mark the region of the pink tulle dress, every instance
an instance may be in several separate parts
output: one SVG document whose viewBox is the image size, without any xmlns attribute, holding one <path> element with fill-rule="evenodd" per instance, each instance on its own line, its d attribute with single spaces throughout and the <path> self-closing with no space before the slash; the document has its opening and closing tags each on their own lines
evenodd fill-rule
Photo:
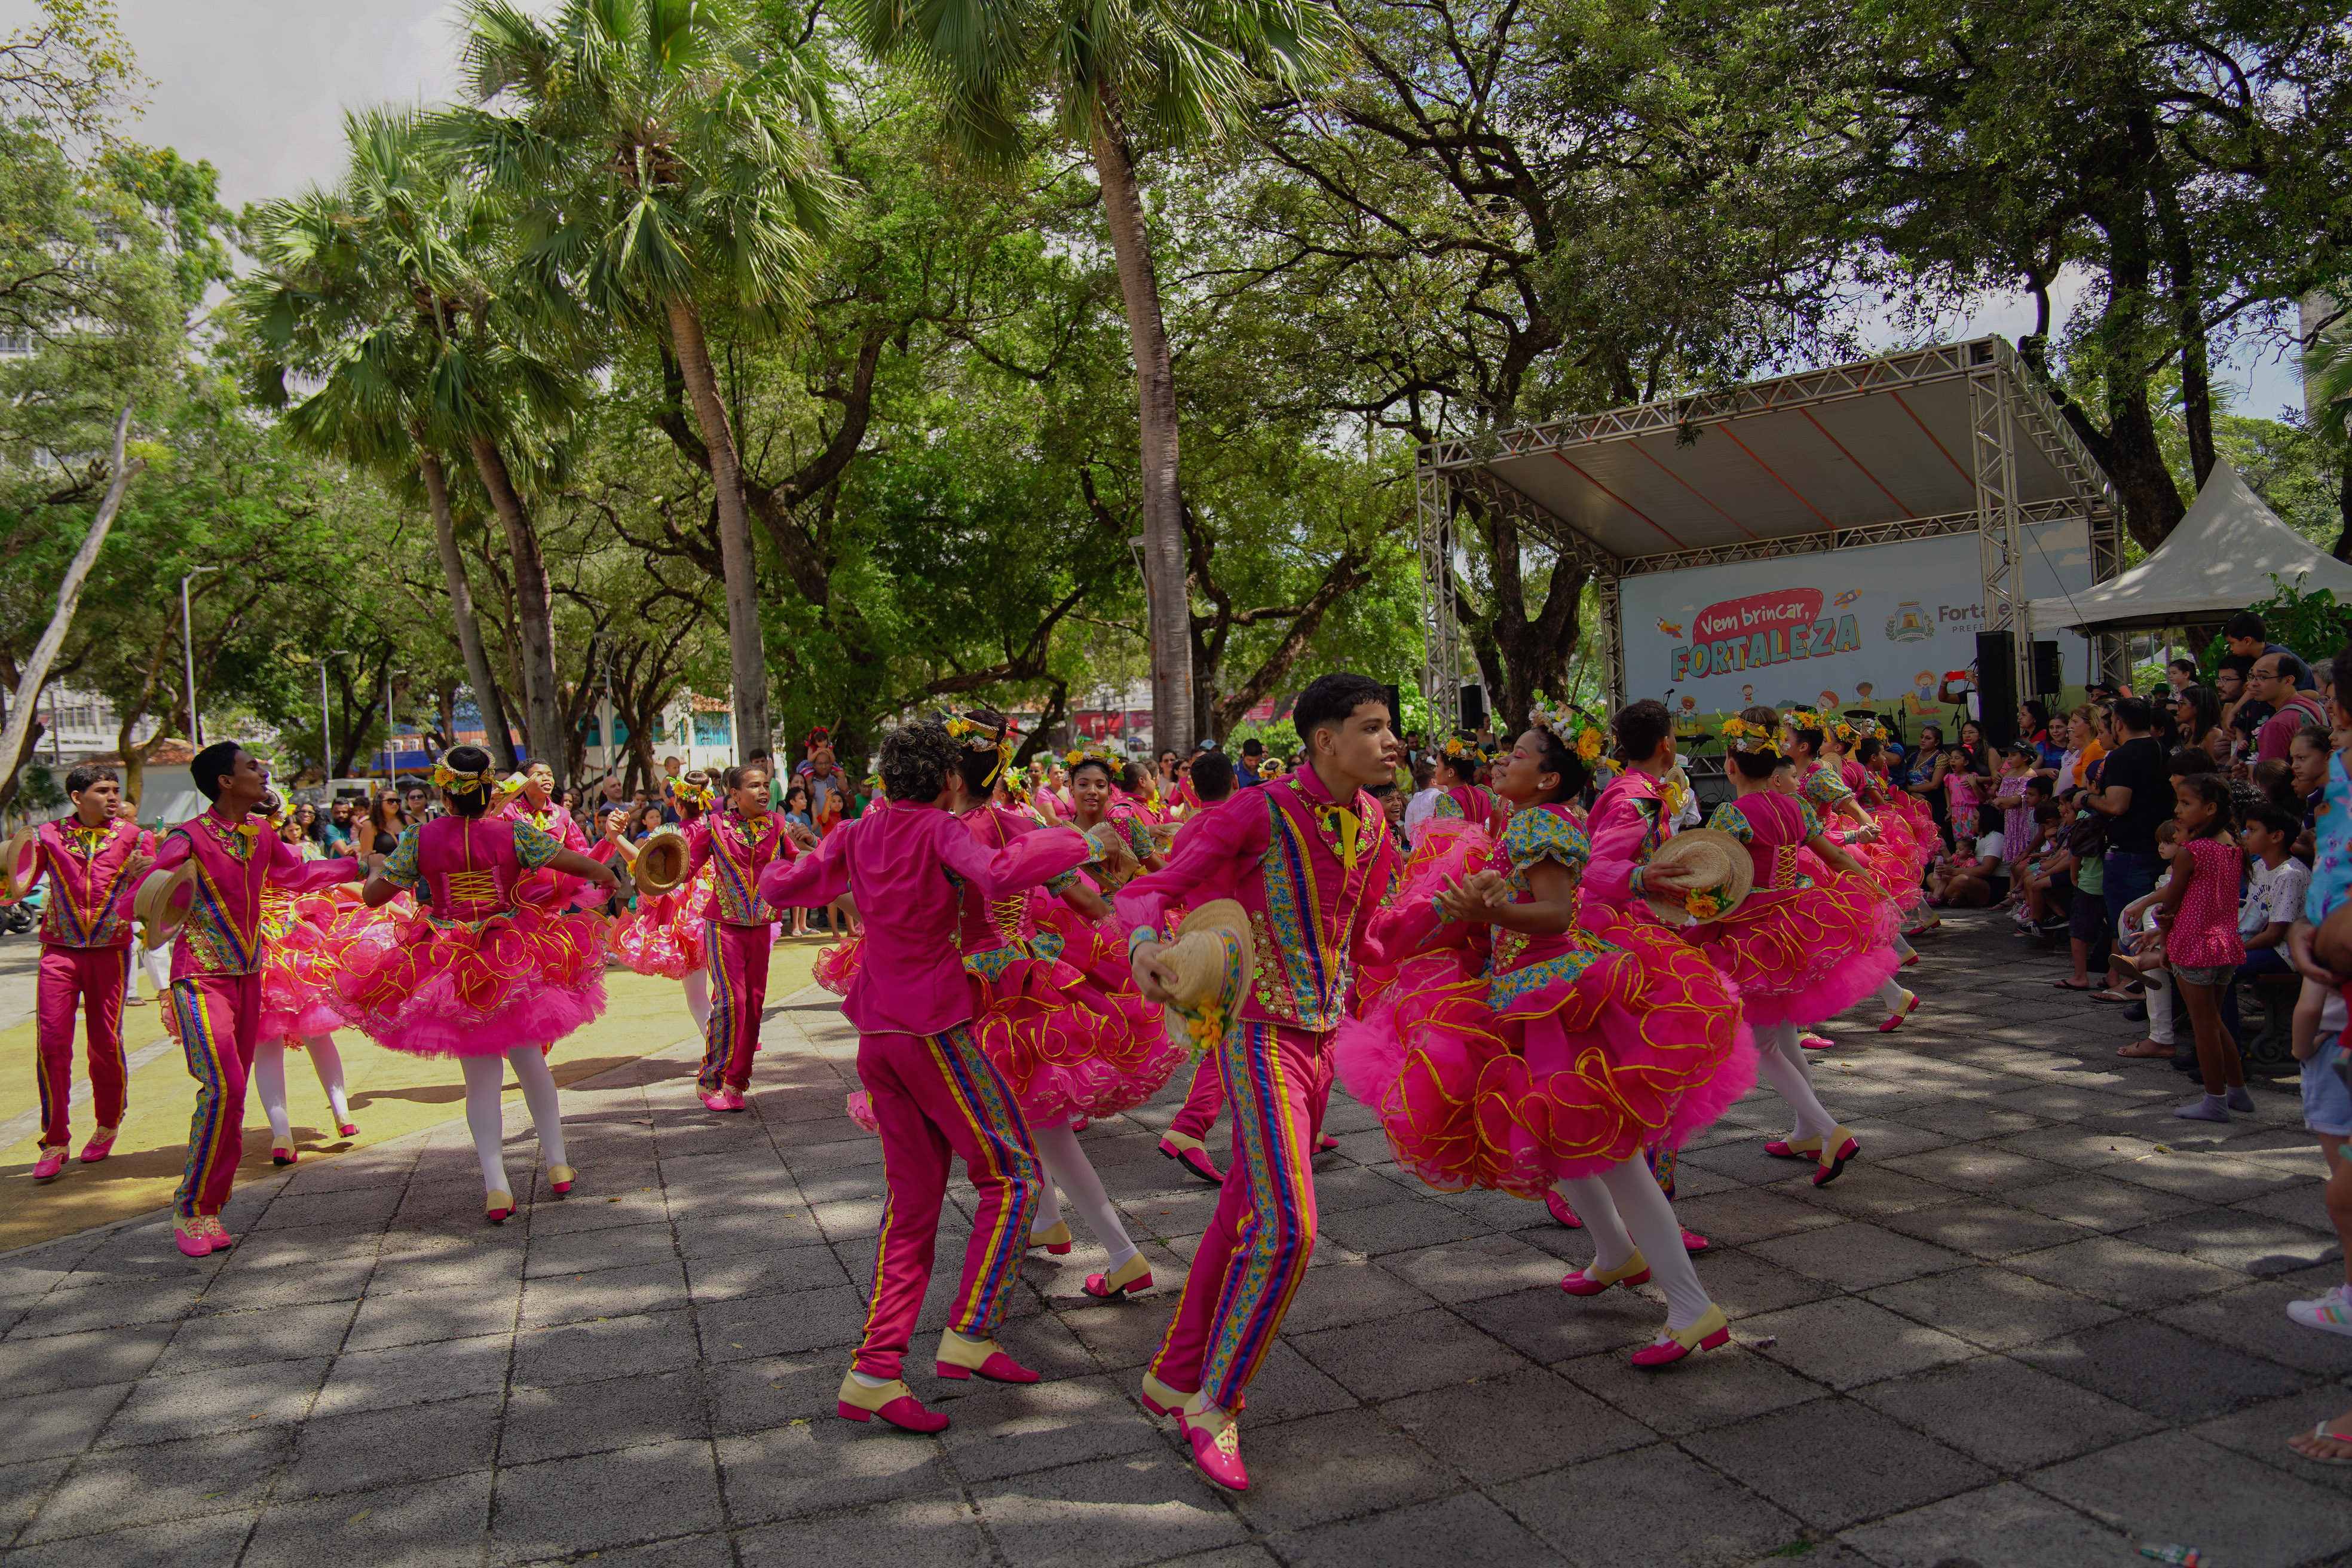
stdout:
<svg viewBox="0 0 2352 1568">
<path fill-rule="evenodd" d="M 1906 818 L 1886 807 L 1887 793 L 1862 764 L 1849 760 L 1834 771 L 1826 762 L 1816 764 L 1801 785 L 1800 795 L 1814 806 L 1822 820 L 1825 836 L 1862 863 L 1900 914 L 1917 909 L 1924 897 L 1922 880 L 1928 858 Z M 1866 843 L 1854 842 L 1855 828 L 1850 820 L 1831 815 L 1845 801 L 1853 801 L 1864 809 L 1879 830 L 1877 838 Z"/>
<path fill-rule="evenodd" d="M 338 979 L 338 1005 L 343 1016 L 386 1047 L 425 1057 L 490 1056 L 525 1044 L 551 1045 L 604 1011 L 604 917 L 563 907 L 581 886 L 579 879 L 543 868 L 563 846 L 527 821 L 452 816 L 431 820 L 404 834 L 383 875 L 417 894 L 418 905 L 384 927 L 383 941 L 347 947 Z"/>
<path fill-rule="evenodd" d="M 1044 901 L 1034 914 L 1039 928 L 1058 937 L 1062 942 L 1061 960 L 1077 969 L 1106 995 L 1139 994 L 1129 960 L 1128 935 L 1113 914 L 1092 921 L 1057 898 Z M 1122 802 L 1115 802 L 1106 814 L 1105 821 L 1117 826 L 1139 866 L 1163 852 L 1160 841 L 1150 833 L 1145 817 Z M 1076 874 L 1107 900 L 1131 877 L 1115 878 L 1102 866 L 1090 866 Z"/>
<path fill-rule="evenodd" d="M 1360 1016 L 1341 1025 L 1335 1046 L 1339 1073 L 1350 1093 L 1379 1114 L 1397 1162 L 1439 1190 L 1481 1187 L 1540 1198 L 1559 1178 L 1591 1175 L 1654 1149 L 1670 1152 L 1712 1122 L 1754 1084 L 1755 1051 L 1737 993 L 1704 957 L 1659 924 L 1635 922 L 1598 900 L 1580 900 L 1577 928 L 1548 937 L 1442 921 L 1429 899 L 1465 846 L 1451 845 L 1446 855 L 1417 854 L 1396 899 L 1371 927 L 1392 975 Z M 1545 805 L 1513 813 L 1499 846 L 1489 842 L 1483 865 L 1501 874 L 1519 904 L 1534 901 L 1530 869 L 1546 859 L 1580 872 L 1589 855 L 1585 837 L 1564 807 Z"/>
<path fill-rule="evenodd" d="M 262 998 L 257 1039 L 283 1041 L 299 1049 L 304 1037 L 327 1035 L 349 1024 L 340 1006 L 338 982 L 347 949 L 380 942 L 395 916 L 395 904 L 372 910 L 361 901 L 355 887 L 339 884 L 325 890 L 294 894 L 273 883 L 265 885 L 261 893 L 259 932 L 263 942 Z M 176 1009 L 164 1008 L 162 1020 L 167 1037 L 180 1039 Z"/>
<path fill-rule="evenodd" d="M 640 895 L 635 908 L 612 928 L 607 943 L 610 952 L 634 973 L 676 980 L 706 968 L 708 957 L 706 927 L 712 892 L 713 871 L 708 864 L 698 875 L 666 895 Z"/>
<path fill-rule="evenodd" d="M 1849 873 L 1832 872 L 1804 851 L 1807 841 L 1822 831 L 1822 823 L 1809 802 L 1760 789 L 1718 806 L 1706 826 L 1729 833 L 1747 845 L 1755 864 L 1754 889 L 1729 915 L 1697 930 L 1701 950 L 1738 989 L 1751 1026 L 1759 1028 L 1784 1023 L 1808 1026 L 1842 1012 L 1885 984 L 1895 972 L 1894 908 L 1873 880 Z"/>
</svg>

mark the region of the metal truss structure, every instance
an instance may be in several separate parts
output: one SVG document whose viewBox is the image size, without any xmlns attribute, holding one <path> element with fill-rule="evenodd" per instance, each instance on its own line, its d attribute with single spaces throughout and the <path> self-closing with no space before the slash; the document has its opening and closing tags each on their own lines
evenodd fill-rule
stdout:
<svg viewBox="0 0 2352 1568">
<path fill-rule="evenodd" d="M 1463 506 L 1508 517 L 1595 583 L 1604 617 L 1600 638 L 1612 704 L 1625 695 L 1619 584 L 1627 577 L 1972 532 L 1979 536 L 1984 626 L 2015 633 L 2021 692 L 2032 647 L 2025 630 L 2027 530 L 2079 517 L 2086 526 L 2095 580 L 2106 581 L 2122 566 L 2117 510 L 2105 475 L 2006 341 L 1990 336 L 1684 397 L 1423 447 L 1417 464 L 1418 529 L 1428 641 L 1423 690 L 1440 725 L 1458 721 L 1464 652 L 1456 609 L 1454 517 Z M 1755 450 L 1791 425 L 1757 426 L 1729 439 L 1811 515 L 1802 527 L 1748 526 L 1717 498 L 1705 493 L 1661 462 L 1712 427 L 1798 414 L 1851 465 L 1830 472 L 1847 484 L 1846 493 L 1809 498 Z M 1952 499 L 1974 504 L 1914 515 L 1813 411 L 1877 399 L 1896 409 L 1968 482 Z M 1552 458 L 1651 531 L 1674 540 L 1728 522 L 1742 537 L 1655 552 L 1617 550 L 1512 478 L 1559 483 L 1559 474 L 1538 459 Z M 1653 500 L 1644 510 L 1593 476 L 1597 454 L 1649 439 L 1643 456 L 1687 492 L 1679 513 Z M 1904 395 L 1960 382 L 1966 398 L 1948 397 L 1941 429 Z M 2118 653 L 2110 638 L 2094 641 L 2094 679 L 2105 673 Z M 1844 423 L 1867 428 L 1874 409 L 1845 407 Z M 1886 426 L 1916 443 L 1913 433 L 1887 412 Z M 1788 510 L 1780 494 L 1760 485 L 1756 491 Z M 1629 521 L 1619 526 L 1624 537 L 1648 536 Z"/>
</svg>

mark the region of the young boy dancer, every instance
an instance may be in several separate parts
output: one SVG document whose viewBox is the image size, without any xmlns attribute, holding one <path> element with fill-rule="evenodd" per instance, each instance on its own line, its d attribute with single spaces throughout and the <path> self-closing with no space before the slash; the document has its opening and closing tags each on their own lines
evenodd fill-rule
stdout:
<svg viewBox="0 0 2352 1568">
<path fill-rule="evenodd" d="M 197 1083 L 187 1163 L 175 1196 L 175 1242 L 184 1255 L 201 1258 L 233 1242 L 218 1218 L 242 1153 L 246 1089 L 257 1042 L 265 953 L 260 932 L 263 887 L 270 882 L 296 895 L 361 879 L 362 863 L 340 858 L 306 863 L 252 815 L 268 795 L 268 772 L 262 762 L 231 742 L 205 747 L 191 763 L 194 783 L 212 805 L 163 837 L 154 866 L 159 876 L 193 862 L 195 884 L 193 904 L 178 933 L 170 996 L 189 1071 Z"/>
<path fill-rule="evenodd" d="M 881 743 L 881 777 L 887 800 L 835 828 L 811 854 L 767 868 L 757 892 L 772 907 L 820 906 L 852 891 L 866 927 L 860 963 L 845 991 L 842 1012 L 860 1032 L 858 1070 L 884 1144 L 887 1196 L 864 1340 L 837 1394 L 838 1414 L 862 1423 L 875 1415 L 910 1431 L 937 1432 L 949 1419 L 919 1404 L 901 1379 L 901 1365 L 928 1289 L 950 1155 L 961 1157 L 979 1198 L 963 1271 L 934 1363 L 940 1376 L 1025 1383 L 1038 1379 L 994 1344 L 1039 1199 L 1040 1167 L 1010 1089 L 971 1033 L 974 997 L 955 940 L 965 885 L 989 902 L 1105 856 L 1122 854 L 1109 825 L 1092 838 L 1066 827 L 1029 832 L 992 856 L 945 808 L 948 773 L 958 765 L 961 748 L 940 723 L 919 723 L 891 731 Z"/>
<path fill-rule="evenodd" d="M 42 1120 L 42 1145 L 32 1176 L 44 1184 L 62 1174 L 70 1140 L 68 1110 L 76 1006 L 84 1014 L 89 1078 L 98 1124 L 80 1158 L 85 1163 L 101 1161 L 109 1154 L 125 1110 L 127 1076 L 120 1026 L 132 928 L 130 894 L 155 856 L 153 839 L 119 814 L 121 781 L 112 768 L 85 765 L 69 772 L 66 784 L 74 816 L 41 826 L 33 838 L 33 869 L 17 891 L 20 897 L 46 875 L 52 887 L 42 917 L 37 986 L 37 1077 Z"/>
<path fill-rule="evenodd" d="M 727 769 L 723 776 L 724 806 L 707 813 L 688 827 L 689 881 L 708 865 L 714 868 L 713 897 L 706 946 L 713 1002 L 705 1026 L 706 1053 L 697 1085 L 705 1106 L 714 1111 L 743 1111 L 761 1023 L 777 906 L 760 893 L 761 874 L 775 861 L 789 863 L 796 856 L 781 816 L 772 811 L 768 771 L 759 763 Z"/>
<path fill-rule="evenodd" d="M 1195 1252 L 1179 1308 L 1143 1386 L 1147 1409 L 1178 1415 L 1202 1474 L 1233 1489 L 1246 1489 L 1234 1414 L 1272 1342 L 1312 1253 L 1317 1213 L 1310 1161 L 1334 1077 L 1331 1046 L 1357 951 L 1401 864 L 1379 803 L 1365 789 L 1392 778 L 1397 746 L 1384 688 L 1360 674 L 1321 676 L 1299 696 L 1293 719 L 1307 752 L 1297 770 L 1204 816 L 1165 868 L 1132 882 L 1114 900 L 1145 999 L 1168 1003 L 1172 974 L 1161 962 L 1163 919 L 1170 902 L 1229 889 L 1248 913 L 1257 970 L 1216 1054 L 1234 1121 L 1234 1155 L 1211 1227 Z"/>
</svg>

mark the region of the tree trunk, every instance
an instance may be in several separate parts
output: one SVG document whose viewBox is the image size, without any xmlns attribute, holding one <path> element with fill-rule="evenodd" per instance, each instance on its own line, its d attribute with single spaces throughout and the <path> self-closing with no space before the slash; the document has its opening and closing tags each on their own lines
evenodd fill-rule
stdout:
<svg viewBox="0 0 2352 1568">
<path fill-rule="evenodd" d="M 1170 353 L 1143 205 L 1115 96 L 1106 85 L 1093 126 L 1091 149 L 1127 311 L 1137 378 L 1141 466 L 1140 500 L 1151 656 L 1155 748 L 1189 755 L 1193 739 L 1194 709 L 1190 637 L 1191 613 L 1181 512 L 1179 437 Z"/>
<path fill-rule="evenodd" d="M 0 763 L 6 766 L 0 803 L 14 796 L 16 781 L 26 753 L 37 698 L 73 621 L 80 594 L 124 499 L 130 480 L 144 468 L 143 461 L 124 460 L 131 408 L 127 404 L 119 417 L 112 437 L 110 459 L 112 477 L 84 541 L 69 563 L 58 588 L 55 611 L 21 672 L 14 702 L 0 734 Z"/>
<path fill-rule="evenodd" d="M 2352 562 L 2352 437 L 2340 444 L 2337 453 L 2339 516 L 2341 521 L 2340 534 L 2331 553 L 2339 561 Z"/>
<path fill-rule="evenodd" d="M 488 736 L 488 749 L 498 766 L 509 773 L 519 769 L 502 699 L 484 647 L 449 504 L 446 471 L 438 455 L 419 447 L 419 467 L 429 500 L 438 551 L 465 666 Z"/>
<path fill-rule="evenodd" d="M 551 594 L 536 531 L 495 442 L 477 437 L 470 443 L 474 458 L 505 531 L 513 564 L 517 629 L 520 647 L 526 739 L 530 762 L 545 762 L 555 772 L 557 786 L 564 785 L 567 756 L 555 661 Z"/>
<path fill-rule="evenodd" d="M 708 448 L 720 540 L 734 711 L 734 753 L 740 763 L 755 751 L 772 752 L 767 689 L 768 679 L 756 574 L 756 559 L 737 451 L 698 313 L 690 301 L 673 298 L 667 308 L 674 346 L 703 441 Z"/>
</svg>

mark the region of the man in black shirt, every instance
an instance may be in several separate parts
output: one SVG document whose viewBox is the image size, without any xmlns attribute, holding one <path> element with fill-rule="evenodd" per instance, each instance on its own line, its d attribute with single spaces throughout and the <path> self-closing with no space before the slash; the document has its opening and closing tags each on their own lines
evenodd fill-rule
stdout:
<svg viewBox="0 0 2352 1568">
<path fill-rule="evenodd" d="M 2099 787 L 2088 795 L 2092 807 L 2107 820 L 2104 896 L 2108 910 L 2118 912 L 2153 890 L 2162 867 L 2155 837 L 2158 826 L 2173 815 L 2176 805 L 2164 749 L 2152 736 L 2153 714 L 2145 700 L 2126 697 L 2114 703 L 2110 717 L 2121 743 L 2102 761 Z"/>
</svg>

